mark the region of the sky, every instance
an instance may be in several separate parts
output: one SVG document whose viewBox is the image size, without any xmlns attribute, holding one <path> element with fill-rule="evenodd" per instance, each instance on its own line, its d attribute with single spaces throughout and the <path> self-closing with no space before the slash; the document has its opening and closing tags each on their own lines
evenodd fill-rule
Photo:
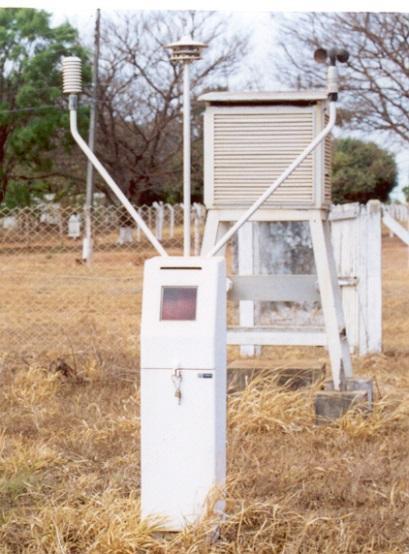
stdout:
<svg viewBox="0 0 409 554">
<path fill-rule="evenodd" d="M 197 9 L 226 11 L 231 23 L 238 28 L 253 29 L 252 40 L 249 57 L 243 61 L 243 70 L 241 77 L 248 81 L 252 74 L 246 68 L 252 67 L 256 75 L 269 75 L 262 69 L 270 63 L 269 58 L 274 50 L 274 42 L 277 29 L 270 12 L 299 12 L 306 11 L 306 3 L 298 0 L 254 0 L 250 1 L 234 0 L 150 0 L 149 4 L 132 0 L 99 0 L 89 0 L 85 3 L 78 0 L 72 0 L 61 9 L 55 7 L 55 1 L 50 0 L 4 1 L 0 0 L 0 7 L 15 6 L 48 9 L 53 15 L 53 23 L 58 24 L 67 19 L 80 30 L 82 38 L 90 44 L 92 43 L 95 19 L 95 11 L 97 7 L 101 8 L 103 15 L 111 13 L 113 4 L 116 10 L 133 10 L 144 9 L 148 5 L 150 9 Z M 329 11 L 329 7 L 334 11 L 374 11 L 374 2 L 366 0 L 344 1 L 335 0 L 330 4 L 321 0 L 309 0 L 308 11 Z M 409 184 L 409 148 L 406 152 L 402 147 L 401 151 L 394 150 L 399 170 L 399 185 L 393 194 L 393 198 L 403 200 L 403 195 L 399 189 Z M 381 0 L 376 3 L 376 11 L 409 11 L 401 0 Z M 258 81 L 259 88 L 273 90 L 278 85 L 271 79 L 267 77 Z M 374 140 L 382 146 L 389 147 L 382 144 L 376 136 L 368 136 L 367 140 Z M 237 89 L 241 82 L 229 82 L 231 87 Z M 247 10 L 250 4 L 252 11 Z"/>
</svg>

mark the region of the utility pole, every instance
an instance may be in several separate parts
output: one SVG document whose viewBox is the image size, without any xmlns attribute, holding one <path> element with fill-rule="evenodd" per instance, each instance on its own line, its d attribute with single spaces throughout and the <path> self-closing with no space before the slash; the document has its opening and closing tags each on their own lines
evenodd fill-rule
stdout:
<svg viewBox="0 0 409 554">
<path fill-rule="evenodd" d="M 92 90 L 90 112 L 90 120 L 88 140 L 88 145 L 91 151 L 94 152 L 95 146 L 96 125 L 98 96 L 98 72 L 100 49 L 100 9 L 96 9 L 96 14 L 94 38 L 94 50 L 92 72 Z M 91 262 L 93 246 L 92 235 L 92 226 L 91 219 L 93 200 L 93 166 L 89 160 L 87 165 L 86 188 L 86 196 L 84 209 L 85 227 L 85 235 L 83 243 L 83 260 L 87 263 Z"/>
</svg>

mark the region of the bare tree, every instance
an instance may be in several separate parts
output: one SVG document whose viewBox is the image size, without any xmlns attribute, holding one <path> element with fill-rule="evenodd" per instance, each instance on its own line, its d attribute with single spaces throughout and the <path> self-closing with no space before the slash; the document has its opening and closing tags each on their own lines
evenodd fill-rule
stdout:
<svg viewBox="0 0 409 554">
<path fill-rule="evenodd" d="M 288 17 L 281 22 L 279 43 L 284 53 L 276 64 L 276 75 L 283 82 L 300 87 L 324 85 L 325 76 L 321 66 L 314 63 L 312 59 L 313 50 L 318 46 L 329 47 L 335 45 L 343 46 L 351 52 L 347 71 L 343 72 L 346 82 L 343 97 L 343 124 L 358 124 L 360 128 L 365 130 L 386 132 L 392 137 L 409 143 L 409 14 L 403 13 L 307 13 Z"/>
<path fill-rule="evenodd" d="M 179 188 L 181 173 L 181 105 L 182 99 L 181 66 L 170 63 L 170 52 L 164 47 L 187 34 L 209 45 L 203 60 L 193 64 L 191 73 L 193 105 L 193 166 L 196 170 L 192 180 L 197 189 L 201 181 L 197 159 L 202 154 L 195 141 L 201 141 L 201 108 L 194 102 L 198 95 L 210 88 L 226 88 L 226 75 L 234 72 L 239 61 L 245 53 L 248 41 L 246 36 L 229 31 L 228 20 L 215 12 L 163 12 L 136 12 L 123 14 L 102 23 L 101 87 L 99 98 L 99 124 L 97 151 L 114 175 L 125 192 L 136 201 L 148 200 L 155 196 L 167 195 Z"/>
</svg>

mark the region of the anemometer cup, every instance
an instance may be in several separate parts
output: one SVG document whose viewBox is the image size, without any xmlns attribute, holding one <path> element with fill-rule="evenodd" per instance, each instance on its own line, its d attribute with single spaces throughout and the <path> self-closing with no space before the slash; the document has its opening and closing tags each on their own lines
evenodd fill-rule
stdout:
<svg viewBox="0 0 409 554">
<path fill-rule="evenodd" d="M 314 58 L 315 62 L 323 64 L 329 60 L 329 64 L 335 66 L 337 62 L 342 63 L 346 63 L 349 58 L 349 53 L 346 49 L 340 48 L 332 48 L 328 50 L 321 48 L 317 48 L 314 53 Z"/>
<path fill-rule="evenodd" d="M 327 87 L 328 93 L 328 97 L 331 102 L 336 102 L 338 98 L 338 81 L 336 67 L 336 63 L 346 63 L 349 58 L 349 53 L 346 49 L 340 48 L 332 48 L 328 50 L 323 48 L 317 48 L 314 53 L 314 58 L 315 62 L 322 64 L 328 63 Z"/>
</svg>

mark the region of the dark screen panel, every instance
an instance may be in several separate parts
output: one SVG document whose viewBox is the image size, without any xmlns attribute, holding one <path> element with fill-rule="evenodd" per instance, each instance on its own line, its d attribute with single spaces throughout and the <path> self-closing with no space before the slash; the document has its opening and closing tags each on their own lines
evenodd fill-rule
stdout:
<svg viewBox="0 0 409 554">
<path fill-rule="evenodd" d="M 191 321 L 196 319 L 197 291 L 197 287 L 170 287 L 166 286 L 162 288 L 161 316 L 161 320 L 166 320 Z"/>
</svg>

